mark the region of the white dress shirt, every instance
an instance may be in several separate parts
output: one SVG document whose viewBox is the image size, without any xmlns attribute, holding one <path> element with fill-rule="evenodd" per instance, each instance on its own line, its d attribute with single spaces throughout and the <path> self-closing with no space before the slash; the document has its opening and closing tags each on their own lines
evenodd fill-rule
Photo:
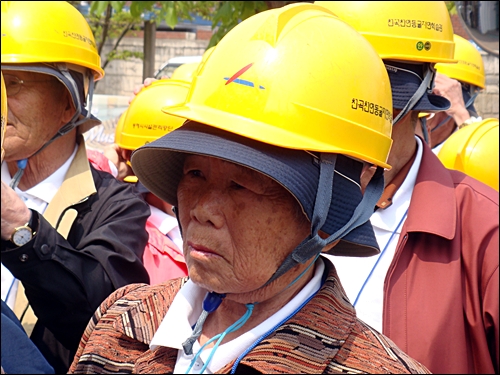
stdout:
<svg viewBox="0 0 500 375">
<path fill-rule="evenodd" d="M 334 264 L 343 287 L 352 304 L 359 298 L 355 305 L 357 316 L 376 330 L 382 333 L 383 294 L 385 277 L 394 256 L 396 248 L 410 202 L 422 157 L 422 144 L 420 138 L 416 137 L 418 147 L 415 159 L 404 181 L 393 197 L 392 205 L 384 209 L 377 209 L 370 219 L 382 254 L 369 257 L 350 257 L 326 255 Z M 369 275 L 373 268 L 373 273 L 369 278 Z M 374 267 L 380 257 L 378 264 Z"/>
<path fill-rule="evenodd" d="M 151 223 L 162 233 L 170 238 L 175 244 L 182 253 L 183 249 L 183 242 L 178 225 L 178 220 L 175 218 L 154 206 L 150 205 L 151 214 L 148 220 Z"/>
</svg>

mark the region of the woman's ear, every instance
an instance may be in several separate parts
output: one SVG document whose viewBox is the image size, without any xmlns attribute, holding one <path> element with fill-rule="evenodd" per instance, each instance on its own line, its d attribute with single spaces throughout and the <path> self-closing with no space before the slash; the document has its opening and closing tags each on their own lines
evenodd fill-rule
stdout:
<svg viewBox="0 0 500 375">
<path fill-rule="evenodd" d="M 71 120 L 75 113 L 76 109 L 73 104 L 72 100 L 71 95 L 68 90 L 64 89 L 64 104 L 62 116 L 62 123 L 63 121 L 65 125 L 66 124 Z"/>
<path fill-rule="evenodd" d="M 340 242 L 340 239 L 337 240 L 333 242 L 334 243 L 329 244 L 323 248 L 322 253 L 326 253 L 328 252 Z M 319 236 L 324 239 L 325 239 L 329 236 L 327 234 L 322 231 L 319 231 Z"/>
</svg>

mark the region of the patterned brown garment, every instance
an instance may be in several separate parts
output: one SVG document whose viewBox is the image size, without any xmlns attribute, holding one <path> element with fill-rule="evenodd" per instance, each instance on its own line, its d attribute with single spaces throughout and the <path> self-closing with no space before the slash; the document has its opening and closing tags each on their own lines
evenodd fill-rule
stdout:
<svg viewBox="0 0 500 375">
<path fill-rule="evenodd" d="M 328 275 L 325 282 L 316 295 L 294 316 L 256 345 L 237 365 L 235 373 L 429 373 L 425 367 L 398 349 L 393 342 L 358 319 L 342 288 L 333 265 L 325 259 L 325 264 Z M 70 369 L 70 373 L 172 373 L 177 359 L 177 349 L 159 347 L 151 351 L 148 346 L 174 298 L 186 279 L 177 279 L 154 286 L 134 284 L 119 289 L 104 301 L 90 322 L 81 340 L 77 354 Z M 230 373 L 235 361 L 220 369 L 219 373 Z"/>
</svg>

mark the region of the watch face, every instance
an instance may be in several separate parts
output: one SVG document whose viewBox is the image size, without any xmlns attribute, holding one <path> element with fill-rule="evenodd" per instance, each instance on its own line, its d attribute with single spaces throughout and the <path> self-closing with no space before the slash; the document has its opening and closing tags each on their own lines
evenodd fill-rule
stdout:
<svg viewBox="0 0 500 375">
<path fill-rule="evenodd" d="M 18 246 L 21 246 L 29 242 L 32 238 L 32 232 L 30 228 L 28 227 L 21 227 L 16 230 L 12 237 L 12 242 Z"/>
</svg>

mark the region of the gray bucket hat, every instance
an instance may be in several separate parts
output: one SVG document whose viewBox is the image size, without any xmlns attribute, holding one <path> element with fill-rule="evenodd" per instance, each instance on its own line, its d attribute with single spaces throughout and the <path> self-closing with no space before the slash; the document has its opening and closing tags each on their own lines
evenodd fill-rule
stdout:
<svg viewBox="0 0 500 375">
<path fill-rule="evenodd" d="M 314 153 L 278 147 L 253 140 L 213 127 L 189 121 L 184 125 L 153 142 L 138 148 L 132 155 L 131 161 L 134 172 L 144 186 L 154 194 L 177 207 L 177 187 L 182 176 L 184 159 L 188 153 L 215 157 L 235 163 L 257 171 L 273 179 L 286 188 L 297 200 L 308 219 L 312 220 L 320 172 L 319 159 Z M 359 180 L 363 163 L 342 155 L 337 155 L 333 186 L 332 199 L 326 220 L 321 230 L 329 235 L 335 233 L 349 221 L 363 197 Z M 366 221 L 344 235 L 338 245 L 332 248 L 331 254 L 346 256 L 371 256 L 379 253 L 379 248 L 370 222 Z"/>
</svg>

